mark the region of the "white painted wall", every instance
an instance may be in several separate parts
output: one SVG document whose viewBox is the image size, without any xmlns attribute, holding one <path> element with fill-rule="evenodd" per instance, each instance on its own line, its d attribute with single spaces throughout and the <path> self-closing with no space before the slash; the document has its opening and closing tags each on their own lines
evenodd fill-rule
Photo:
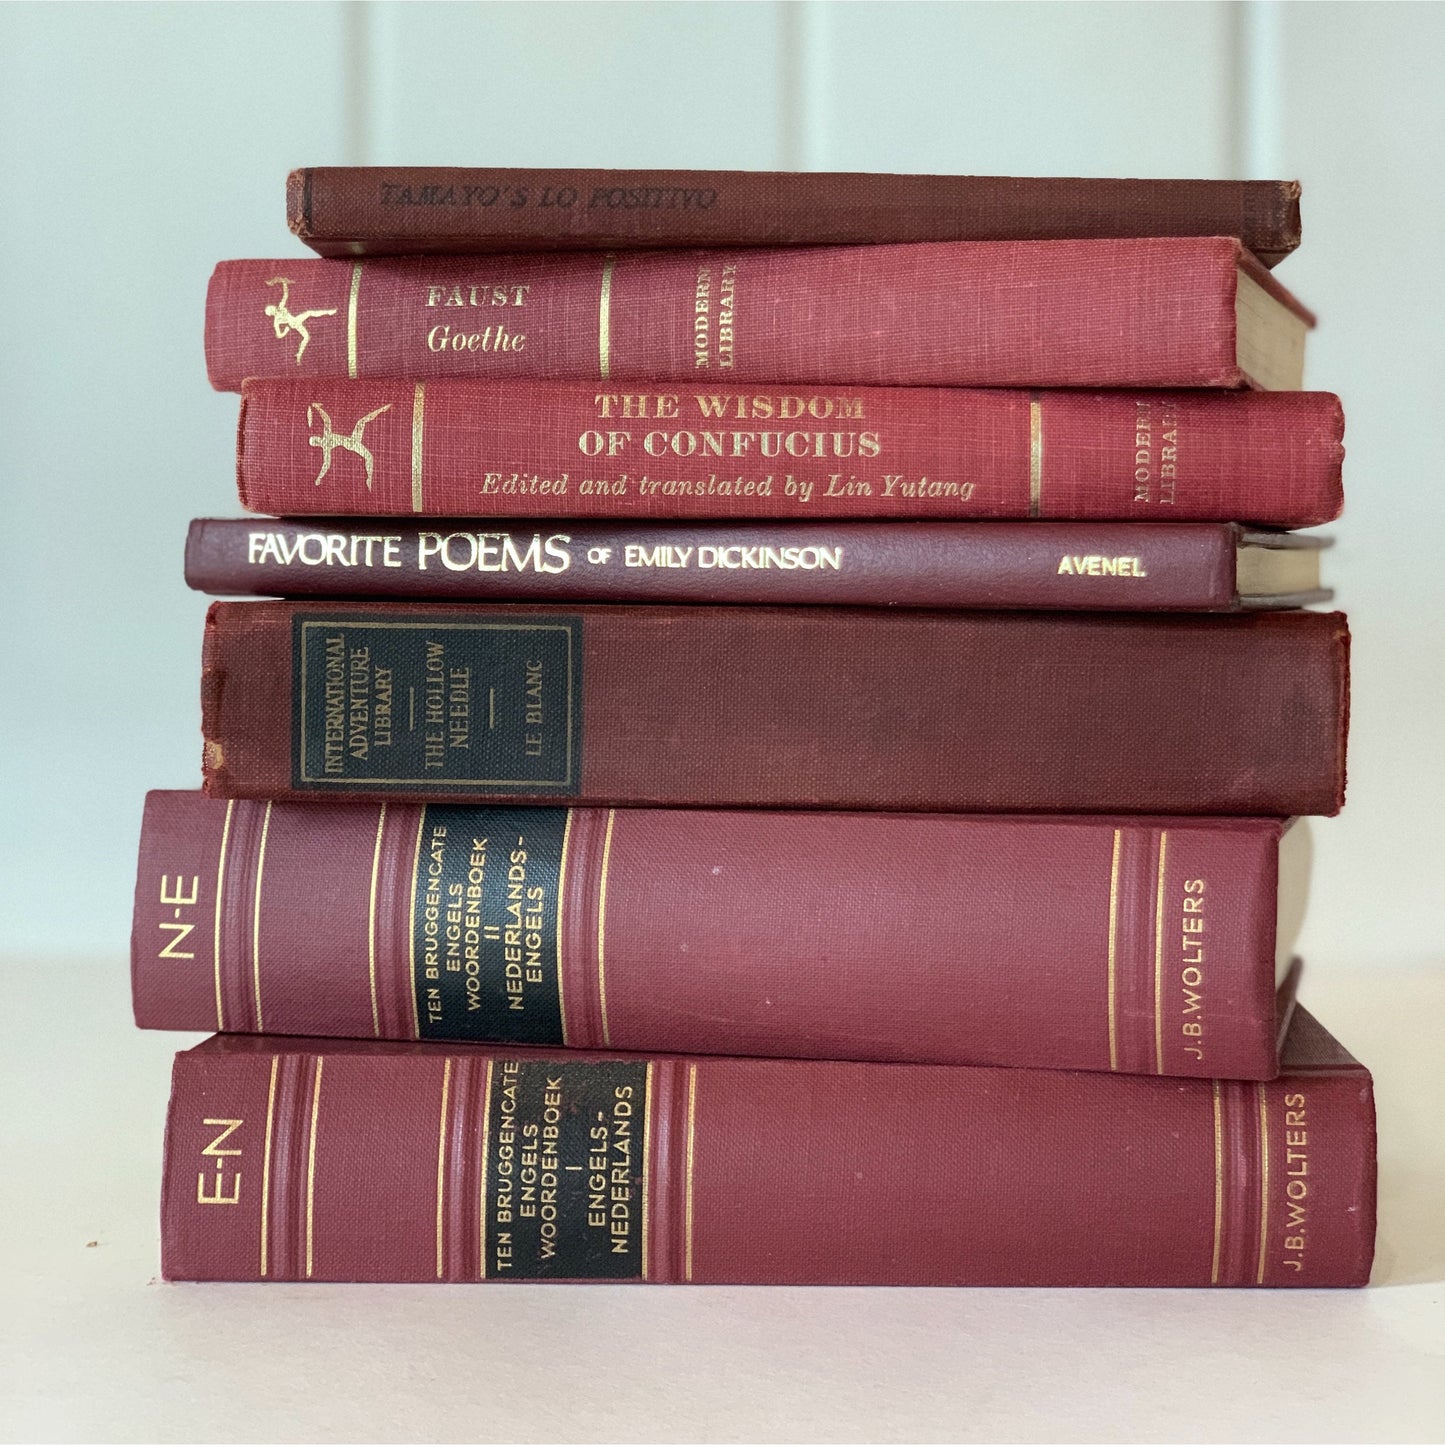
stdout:
<svg viewBox="0 0 1445 1445">
<path fill-rule="evenodd" d="M 282 177 L 292 165 L 361 162 L 715 166 L 1203 176 L 1290 175 L 1304 180 L 1306 245 L 1281 273 L 1321 314 L 1308 382 L 1343 394 L 1348 418 L 1348 509 L 1331 569 L 1358 636 L 1350 803 L 1343 817 L 1316 825 L 1320 870 L 1304 944 L 1317 971 L 1365 958 L 1383 967 L 1438 959 L 1445 930 L 1441 543 L 1445 510 L 1434 429 L 1445 397 L 1445 120 L 1436 61 L 1445 50 L 1445 12 L 1439 5 L 714 3 L 708 4 L 0 5 L 0 468 L 4 515 L 0 611 L 0 946 L 23 959 L 81 958 L 116 968 L 125 947 L 135 841 L 144 789 L 198 782 L 197 660 L 204 603 L 180 582 L 181 541 L 190 516 L 232 512 L 233 398 L 208 391 L 201 356 L 202 295 L 211 264 L 225 256 L 296 253 L 284 223 Z"/>
</svg>

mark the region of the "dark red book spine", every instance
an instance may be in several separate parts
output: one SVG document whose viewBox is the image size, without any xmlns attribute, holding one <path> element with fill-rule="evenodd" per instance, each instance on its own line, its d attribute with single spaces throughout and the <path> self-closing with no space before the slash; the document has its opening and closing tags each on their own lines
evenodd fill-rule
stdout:
<svg viewBox="0 0 1445 1445">
<path fill-rule="evenodd" d="M 184 571 L 190 587 L 217 595 L 482 601 L 503 600 L 844 605 L 1093 610 L 1234 610 L 1242 606 L 1292 606 L 1328 598 L 1326 591 L 1241 599 L 1236 573 L 1237 548 L 1248 539 L 1281 546 L 1279 534 L 1249 533 L 1232 524 L 918 523 L 625 524 L 561 522 L 550 532 L 527 522 L 436 527 L 337 519 L 324 526 L 272 519 L 198 519 L 189 526 Z"/>
<path fill-rule="evenodd" d="M 1287 611 L 1222 617 L 792 608 L 381 603 L 250 602 L 213 604 L 206 623 L 202 692 L 206 790 L 219 797 L 588 803 L 954 811 L 1129 812 L 1280 816 L 1337 812 L 1343 800 L 1348 636 L 1342 615 Z"/>
<path fill-rule="evenodd" d="M 1299 183 L 1287 181 L 1164 180 L 662 170 L 421 167 L 319 167 L 293 170 L 287 184 L 288 223 L 297 236 L 322 255 L 343 256 L 436 252 L 677 247 L 1169 236 L 1236 236 L 1268 265 L 1295 250 L 1300 240 Z"/>
<path fill-rule="evenodd" d="M 218 265 L 207 298 L 206 349 L 210 380 L 219 389 L 236 391 L 247 377 L 570 379 L 622 383 L 718 379 L 737 383 L 1037 387 L 1241 387 L 1251 382 L 1238 365 L 1236 294 L 1241 266 L 1252 271 L 1254 284 L 1299 310 L 1283 289 L 1230 238 L 956 243 L 807 249 L 440 256 L 345 262 L 319 259 L 237 260 Z"/>
<path fill-rule="evenodd" d="M 1265 1080 L 1277 1073 L 1275 976 L 1278 855 L 1284 824 L 1270 820 L 1055 818 L 229 802 L 184 792 L 152 792 L 146 800 L 131 943 L 135 1015 L 141 1027 L 553 1045 L 712 1054 L 1015 1065 Z"/>
<path fill-rule="evenodd" d="M 712 1283 L 1099 1286 L 1350 1286 L 1368 1282 L 1375 1223 L 1375 1142 L 1371 1076 L 1298 1010 L 1275 1082 L 1181 1080 L 1020 1069 L 493 1051 L 460 1045 L 352 1043 L 224 1035 L 176 1058 L 162 1188 L 162 1272 L 167 1279 L 456 1282 L 572 1280 Z"/>
<path fill-rule="evenodd" d="M 460 380 L 415 381 L 287 378 L 257 379 L 244 383 L 238 452 L 238 492 L 248 510 L 277 514 L 655 518 L 899 518 L 948 520 L 994 518 L 1241 521 L 1280 527 L 1311 526 L 1339 515 L 1344 418 L 1337 398 L 1326 393 L 1042 392 L 979 389 L 871 388 L 782 391 L 694 383 L 622 393 L 583 382 Z"/>
</svg>

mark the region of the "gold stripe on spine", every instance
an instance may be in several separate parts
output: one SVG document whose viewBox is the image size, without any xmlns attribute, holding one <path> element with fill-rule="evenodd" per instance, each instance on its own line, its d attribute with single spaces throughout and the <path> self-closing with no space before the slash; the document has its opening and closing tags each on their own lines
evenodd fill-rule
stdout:
<svg viewBox="0 0 1445 1445">
<path fill-rule="evenodd" d="M 1267 1100 L 1266 1085 L 1256 1084 L 1259 1106 L 1261 1206 L 1259 1244 L 1256 1283 L 1262 1285 L 1265 1280 L 1268 1238 L 1270 1171 Z"/>
<path fill-rule="evenodd" d="M 1160 830 L 1155 909 L 1154 1004 L 1155 1026 L 1155 1052 L 1156 1074 L 1163 1074 L 1162 1043 L 1162 967 L 1163 951 L 1165 886 L 1168 830 Z"/>
<path fill-rule="evenodd" d="M 308 1151 L 306 1209 L 306 1276 L 312 1278 L 314 1265 L 314 1192 L 317 1126 L 324 1060 L 322 1056 L 317 1056 L 314 1080 Z"/>
<path fill-rule="evenodd" d="M 481 1160 L 479 1186 L 479 1279 L 487 1278 L 486 1253 L 486 1244 L 488 1205 L 487 1186 L 488 1180 L 490 1109 L 494 1061 L 489 1058 L 486 1063 L 484 1086 L 484 1097 L 481 1136 Z"/>
<path fill-rule="evenodd" d="M 225 1025 L 221 978 L 221 943 L 222 901 L 227 852 L 235 802 L 229 799 L 226 810 L 218 864 L 215 897 L 213 951 L 215 1000 L 218 1031 L 225 1031 Z"/>
<path fill-rule="evenodd" d="M 694 1236 L 694 1164 L 695 1142 L 695 1111 L 697 1076 L 697 1065 L 693 1064 L 689 1066 L 684 1223 L 685 1257 L 684 1280 L 691 1283 L 693 1276 Z"/>
<path fill-rule="evenodd" d="M 610 1029 L 607 1009 L 605 975 L 605 940 L 606 896 L 611 843 L 615 818 L 615 809 L 609 809 L 604 841 L 599 890 L 597 967 L 600 1008 L 604 1046 L 611 1046 Z"/>
<path fill-rule="evenodd" d="M 1116 971 L 1116 944 L 1119 874 L 1122 830 L 1116 829 L 1113 836 L 1108 921 L 1107 962 L 1107 1004 L 1110 1070 L 1118 1071 L 1118 1055 L 1116 1001 L 1117 988 Z"/>
<path fill-rule="evenodd" d="M 1030 495 L 1029 516 L 1034 519 L 1041 516 L 1041 504 L 1043 455 L 1042 402 L 1035 393 L 1030 399 L 1029 410 L 1030 444 L 1029 462 L 1030 472 Z"/>
<path fill-rule="evenodd" d="M 437 1160 L 436 1197 L 436 1278 L 441 1279 L 444 1274 L 444 1199 L 447 1131 L 452 1059 L 448 1057 L 444 1059 Z"/>
<path fill-rule="evenodd" d="M 264 1278 L 268 1273 L 269 1211 L 270 1177 L 275 1097 L 279 1065 L 279 1056 L 273 1056 L 271 1063 L 263 1153 L 263 1172 L 260 1229 L 260 1275 Z"/>
<path fill-rule="evenodd" d="M 602 274 L 599 307 L 599 355 L 600 375 L 604 380 L 610 376 L 610 312 L 612 279 L 616 258 L 614 254 L 608 253 L 605 258 Z"/>
<path fill-rule="evenodd" d="M 358 306 L 363 264 L 360 260 L 353 263 L 350 284 L 347 317 L 347 376 L 354 379 L 359 375 L 358 356 Z"/>
<path fill-rule="evenodd" d="M 260 951 L 259 938 L 262 892 L 266 846 L 273 804 L 268 801 L 265 808 L 258 855 L 253 911 L 253 934 L 252 938 L 253 970 L 253 986 L 258 1032 L 264 1032 L 260 977 Z"/>
<path fill-rule="evenodd" d="M 423 804 L 419 816 L 411 875 L 408 933 L 408 947 L 409 971 L 407 987 L 411 1001 L 414 1035 L 418 1040 L 420 1036 L 416 997 L 415 972 L 415 927 L 416 881 L 427 806 Z"/>
<path fill-rule="evenodd" d="M 413 512 L 420 513 L 423 509 L 423 486 L 424 384 L 417 381 L 414 390 L 411 441 L 411 491 Z"/>
<path fill-rule="evenodd" d="M 559 860 L 559 871 L 556 892 L 556 953 L 558 1000 L 563 1046 L 569 1045 L 564 989 L 563 964 L 563 931 L 566 863 L 574 810 L 567 809 Z"/>
<path fill-rule="evenodd" d="M 1216 1079 L 1212 1084 L 1213 1128 L 1214 1132 L 1214 1210 L 1213 1247 L 1210 1284 L 1215 1285 L 1219 1284 L 1223 1223 L 1224 1171 L 1223 1130 L 1221 1087 Z"/>
<path fill-rule="evenodd" d="M 641 1271 L 644 1282 L 649 1278 L 649 1197 L 651 1190 L 652 1176 L 650 1163 L 655 1064 L 648 1061 L 645 1072 L 643 1182 L 641 1205 Z"/>
<path fill-rule="evenodd" d="M 387 804 L 381 803 L 375 842 L 369 897 L 368 950 L 371 1005 L 374 1037 L 380 1037 L 379 1014 L 376 971 L 376 913 L 380 855 L 387 810 Z"/>
</svg>

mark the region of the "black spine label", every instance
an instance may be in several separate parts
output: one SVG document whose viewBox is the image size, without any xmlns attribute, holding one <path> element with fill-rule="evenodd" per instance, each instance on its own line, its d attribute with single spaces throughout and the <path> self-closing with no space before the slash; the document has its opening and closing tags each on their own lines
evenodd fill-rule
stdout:
<svg viewBox="0 0 1445 1445">
<path fill-rule="evenodd" d="M 647 1064 L 626 1062 L 591 1063 L 499 1060 L 493 1065 L 489 1097 L 484 1219 L 484 1275 L 500 1279 L 635 1279 L 643 1277 L 646 1184 Z"/>
<path fill-rule="evenodd" d="M 412 896 L 412 966 L 420 1037 L 429 1039 L 488 1040 L 533 1044 L 564 1044 L 558 938 L 561 875 L 568 816 L 567 809 L 427 805 L 421 825 Z"/>
<path fill-rule="evenodd" d="M 581 618 L 564 615 L 483 620 L 446 613 L 390 620 L 301 613 L 293 618 L 293 788 L 343 794 L 348 788 L 457 791 L 470 789 L 489 794 L 574 796 L 579 790 L 581 762 Z"/>
</svg>

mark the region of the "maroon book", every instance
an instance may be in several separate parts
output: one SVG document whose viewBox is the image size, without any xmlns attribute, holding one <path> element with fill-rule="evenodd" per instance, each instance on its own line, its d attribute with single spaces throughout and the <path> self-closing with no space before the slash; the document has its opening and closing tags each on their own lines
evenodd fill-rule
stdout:
<svg viewBox="0 0 1445 1445">
<path fill-rule="evenodd" d="M 184 572 L 190 587 L 216 595 L 481 601 L 665 602 L 1155 611 L 1180 610 L 1226 611 L 1300 606 L 1329 600 L 1319 581 L 1319 555 L 1326 538 L 1246 530 L 1234 524 L 1102 523 L 816 523 L 702 524 L 559 522 L 546 531 L 526 522 L 424 527 L 408 522 L 333 519 L 322 525 L 275 519 L 199 519 L 190 523 Z"/>
<path fill-rule="evenodd" d="M 294 234 L 322 255 L 347 257 L 404 253 L 716 246 L 1212 235 L 1236 236 L 1269 266 L 1300 244 L 1299 182 L 1270 180 L 1205 180 L 609 169 L 406 166 L 302 168 L 291 172 L 287 184 L 287 220 Z"/>
<path fill-rule="evenodd" d="M 236 390 L 250 377 L 558 379 L 622 383 L 721 380 L 750 385 L 1090 387 L 1300 389 L 1309 313 L 1231 237 L 1136 240 L 953 242 L 900 246 L 406 257 L 348 262 L 312 258 L 223 261 L 212 276 L 205 308 L 208 375 L 217 389 Z"/>
<path fill-rule="evenodd" d="M 390 804 L 295 804 L 211 799 L 193 792 L 151 792 L 142 829 L 132 939 L 134 1011 L 141 1027 L 404 1039 L 445 1039 L 692 1053 L 1053 1067 L 1267 1080 L 1277 1073 L 1276 981 L 1302 910 L 1309 843 L 1303 829 L 1272 820 L 791 813 Z"/>
<path fill-rule="evenodd" d="M 1342 615 L 1278 611 L 1221 616 L 682 606 L 248 602 L 212 604 L 206 623 L 202 687 L 206 790 L 220 797 L 587 803 L 953 811 L 1127 812 L 1281 816 L 1336 812 L 1343 803 L 1348 636 Z"/>
<path fill-rule="evenodd" d="M 478 1046 L 305 1040 L 221 1035 L 177 1057 L 169 1112 L 161 1210 L 162 1272 L 167 1279 L 456 1282 L 573 1280 L 767 1284 L 1118 1286 L 1358 1286 L 1368 1282 L 1376 1220 L 1375 1129 L 1370 1075 L 1304 1012 L 1296 1009 L 1275 1082 L 1184 1080 L 1023 1069 L 496 1051 Z"/>
<path fill-rule="evenodd" d="M 425 382 L 275 377 L 244 382 L 237 465 L 240 500 L 249 510 L 277 514 L 587 517 L 620 520 L 718 518 L 971 520 L 993 518 L 1147 521 L 1247 521 L 1275 527 L 1312 526 L 1340 513 L 1343 416 L 1338 399 L 1328 393 L 1052 391 L 904 388 L 759 389 L 686 383 L 618 393 L 584 382 L 446 379 Z"/>
</svg>

